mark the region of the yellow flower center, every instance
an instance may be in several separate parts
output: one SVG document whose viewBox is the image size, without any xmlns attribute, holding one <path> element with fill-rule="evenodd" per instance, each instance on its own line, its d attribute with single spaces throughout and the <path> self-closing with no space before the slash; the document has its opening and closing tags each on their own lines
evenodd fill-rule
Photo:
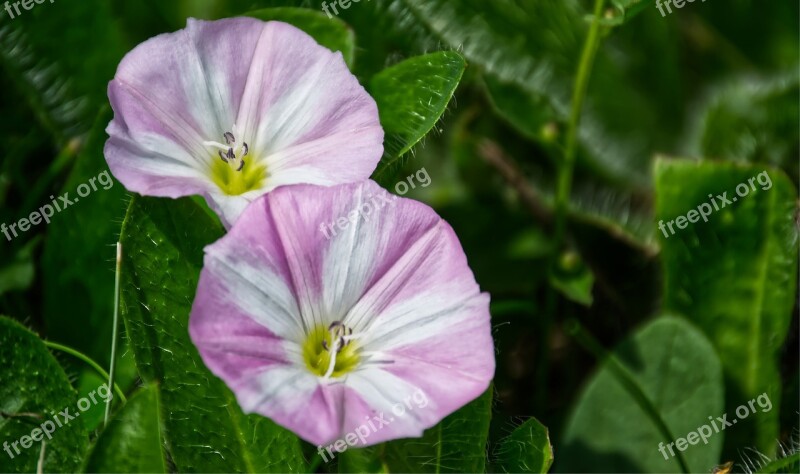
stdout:
<svg viewBox="0 0 800 474">
<path fill-rule="evenodd" d="M 260 189 L 267 175 L 265 167 L 251 159 L 238 171 L 218 157 L 212 157 L 211 176 L 213 181 L 225 194 L 232 195 L 240 195 L 252 190 Z"/>
<path fill-rule="evenodd" d="M 325 378 L 342 376 L 354 370 L 360 362 L 360 358 L 356 350 L 356 345 L 352 337 L 352 332 L 339 322 L 334 322 L 329 327 L 319 326 L 315 327 L 308 336 L 303 346 L 303 355 L 306 365 L 311 372 Z"/>
<path fill-rule="evenodd" d="M 234 123 L 232 130 L 223 134 L 225 144 L 214 141 L 204 141 L 202 145 L 215 149 L 217 154 L 211 157 L 211 177 L 214 183 L 227 195 L 240 195 L 252 190 L 260 189 L 267 174 L 265 166 L 253 159 L 247 142 L 237 137 L 239 133 Z"/>
</svg>

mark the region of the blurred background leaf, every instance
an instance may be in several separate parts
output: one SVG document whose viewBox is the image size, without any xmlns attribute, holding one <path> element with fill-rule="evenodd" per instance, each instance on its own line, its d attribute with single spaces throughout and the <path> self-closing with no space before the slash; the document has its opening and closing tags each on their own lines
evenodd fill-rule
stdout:
<svg viewBox="0 0 800 474">
<path fill-rule="evenodd" d="M 721 366 L 712 346 L 702 333 L 683 320 L 672 317 L 661 317 L 636 332 L 602 362 L 598 371 L 590 380 L 575 404 L 563 436 L 562 447 L 556 459 L 559 472 L 687 472 L 677 458 L 659 453 L 660 442 L 666 445 L 709 422 L 707 417 L 723 414 L 724 394 Z M 679 456 L 683 456 L 689 472 L 706 472 L 717 464 L 726 432 L 719 432 L 709 438 L 707 444 L 697 444 L 682 452 L 673 450 Z"/>
<path fill-rule="evenodd" d="M 665 274 L 664 309 L 684 315 L 700 327 L 714 344 L 722 362 L 726 378 L 726 408 L 728 413 L 765 392 L 774 406 L 779 407 L 782 392 L 777 359 L 789 329 L 796 292 L 798 234 L 795 222 L 797 191 L 787 177 L 779 170 L 758 165 L 662 160 L 656 163 L 657 219 L 664 221 L 669 229 L 660 234 Z M 774 454 L 779 411 L 775 409 L 744 419 L 727 435 L 726 455 L 733 458 L 740 447 L 752 442 L 759 451 L 768 455 Z M 708 222 L 702 221 L 695 210 L 694 223 L 676 221 L 674 229 L 668 224 L 704 204 L 708 207 Z M 726 205 L 720 197 L 724 192 L 730 202 Z"/>
</svg>

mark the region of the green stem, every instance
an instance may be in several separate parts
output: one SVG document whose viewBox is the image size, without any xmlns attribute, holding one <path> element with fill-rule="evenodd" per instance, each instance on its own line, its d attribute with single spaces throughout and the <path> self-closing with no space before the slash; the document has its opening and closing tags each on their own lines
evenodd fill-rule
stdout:
<svg viewBox="0 0 800 474">
<path fill-rule="evenodd" d="M 114 303 L 113 320 L 112 337 L 110 361 L 109 365 L 108 386 L 114 385 L 114 381 L 116 361 L 116 348 L 118 329 L 119 309 L 121 265 L 122 257 L 122 249 L 121 242 L 117 242 L 116 249 L 115 287 L 114 292 Z M 111 402 L 107 400 L 104 418 L 104 426 L 107 424 L 110 412 Z"/>
<path fill-rule="evenodd" d="M 582 53 L 572 96 L 571 108 L 566 139 L 566 149 L 563 163 L 560 166 L 557 185 L 557 193 L 555 201 L 555 244 L 560 250 L 565 231 L 568 205 L 577 151 L 577 138 L 582 108 L 597 51 L 600 43 L 601 15 L 605 0 L 595 0 L 593 19 Z"/>
<path fill-rule="evenodd" d="M 579 322 L 573 319 L 567 322 L 567 330 L 578 342 L 582 346 L 596 358 L 599 363 L 603 363 L 623 386 L 654 424 L 662 436 L 668 440 L 676 439 L 663 419 L 652 401 L 639 385 L 631 373 L 613 354 L 608 351 L 585 330 Z M 683 473 L 691 472 L 682 454 L 679 449 L 676 453 L 676 458 L 681 467 Z"/>
<path fill-rule="evenodd" d="M 87 364 L 100 374 L 102 378 L 107 378 L 108 374 L 100 365 L 84 354 L 70 347 L 50 341 L 44 341 L 45 346 L 71 355 Z M 126 404 L 127 400 L 120 388 L 114 383 L 113 389 L 122 402 Z"/>
<path fill-rule="evenodd" d="M 600 41 L 600 20 L 605 0 L 595 0 L 593 19 L 583 48 L 571 99 L 571 109 L 568 126 L 564 159 L 559 168 L 555 201 L 553 252 L 549 259 L 548 270 L 552 276 L 560 251 L 562 250 L 567 218 L 568 205 L 577 151 L 578 128 L 583 104 L 587 92 L 589 80 Z M 540 338 L 540 363 L 537 375 L 541 388 L 536 398 L 540 405 L 546 404 L 549 369 L 548 346 L 552 332 L 558 300 L 556 291 L 551 285 L 547 292 Z"/>
</svg>

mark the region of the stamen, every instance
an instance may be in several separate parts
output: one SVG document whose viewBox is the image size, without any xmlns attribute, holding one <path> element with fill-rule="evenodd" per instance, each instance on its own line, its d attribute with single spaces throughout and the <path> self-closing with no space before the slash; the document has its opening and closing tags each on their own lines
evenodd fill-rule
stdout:
<svg viewBox="0 0 800 474">
<path fill-rule="evenodd" d="M 227 145 L 222 144 L 218 142 L 212 141 L 205 141 L 203 142 L 202 142 L 204 146 L 208 146 L 212 147 L 217 148 L 223 151 L 227 151 L 230 147 Z"/>
<path fill-rule="evenodd" d="M 345 346 L 349 345 L 350 341 L 361 336 L 363 334 L 354 334 L 352 328 L 348 328 L 341 321 L 333 321 L 328 328 L 331 342 L 330 346 L 326 339 L 322 340 L 322 348 L 330 353 L 329 366 L 323 378 L 327 379 L 332 375 L 335 369 L 337 353 L 340 353 Z"/>
<path fill-rule="evenodd" d="M 333 374 L 335 367 L 336 357 L 341 347 L 339 347 L 341 340 L 337 340 L 335 343 L 335 350 L 331 351 L 330 362 L 327 370 L 323 378 L 328 379 Z"/>
<path fill-rule="evenodd" d="M 235 123 L 233 127 L 233 132 L 227 131 L 222 135 L 226 143 L 225 145 L 214 141 L 204 141 L 203 145 L 219 149 L 218 153 L 221 159 L 228 164 L 238 172 L 242 170 L 245 165 L 244 157 L 249 154 L 249 145 L 243 141 L 241 146 L 236 146 L 236 135 L 238 132 Z"/>
</svg>

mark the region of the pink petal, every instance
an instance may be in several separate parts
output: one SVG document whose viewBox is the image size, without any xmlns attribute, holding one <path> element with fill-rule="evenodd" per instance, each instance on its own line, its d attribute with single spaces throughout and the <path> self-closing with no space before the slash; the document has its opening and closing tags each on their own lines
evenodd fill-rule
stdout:
<svg viewBox="0 0 800 474">
<path fill-rule="evenodd" d="M 245 18 L 234 18 L 210 22 L 189 20 L 186 29 L 152 38 L 135 48 L 123 60 L 109 86 L 109 98 L 116 115 L 106 130 L 110 136 L 104 151 L 112 172 L 129 190 L 142 194 L 175 198 L 195 194 L 202 194 L 229 227 L 252 200 L 281 185 L 303 183 L 331 185 L 363 180 L 371 174 L 383 152 L 383 134 L 376 104 L 347 68 L 341 55 L 327 50 L 302 31 L 288 24 Z M 258 163 L 266 168 L 267 177 L 258 187 L 236 197 L 223 192 L 210 176 L 218 152 L 202 142 L 223 140 L 223 135 L 237 124 L 239 129 L 237 142 L 248 142 L 250 152 L 246 159 L 251 167 Z"/>
</svg>

